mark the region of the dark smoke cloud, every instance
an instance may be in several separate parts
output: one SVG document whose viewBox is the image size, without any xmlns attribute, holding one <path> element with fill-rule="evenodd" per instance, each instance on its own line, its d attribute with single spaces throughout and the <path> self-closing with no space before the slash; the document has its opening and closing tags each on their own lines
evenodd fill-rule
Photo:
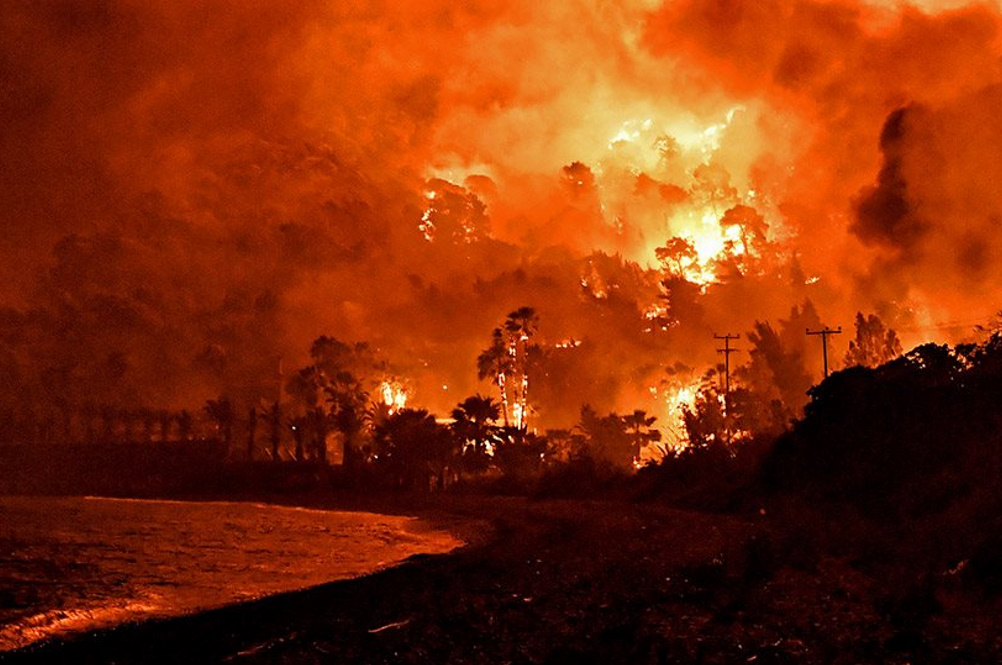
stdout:
<svg viewBox="0 0 1002 665">
<path fill-rule="evenodd" d="M 896 281 L 914 291 L 927 293 L 932 299 L 950 301 L 959 307 L 994 307 L 998 297 L 994 285 L 1002 274 L 993 258 L 1002 249 L 999 222 L 1002 199 L 997 186 L 1002 170 L 1001 132 L 992 118 L 1002 110 L 1002 86 L 993 85 L 960 94 L 954 99 L 934 107 L 910 108 L 889 116 L 882 143 L 885 161 L 875 186 L 864 191 L 859 202 L 859 218 L 853 229 L 863 239 L 877 242 L 888 250 L 884 279 Z"/>
<path fill-rule="evenodd" d="M 849 229 L 865 242 L 897 247 L 906 250 L 919 240 L 926 224 L 914 214 L 907 196 L 907 186 L 902 169 L 902 148 L 906 143 L 906 124 L 910 115 L 915 115 L 915 109 L 899 109 L 888 117 L 880 137 L 880 145 L 884 160 L 876 185 L 865 190 L 856 205 L 857 220 Z"/>
</svg>

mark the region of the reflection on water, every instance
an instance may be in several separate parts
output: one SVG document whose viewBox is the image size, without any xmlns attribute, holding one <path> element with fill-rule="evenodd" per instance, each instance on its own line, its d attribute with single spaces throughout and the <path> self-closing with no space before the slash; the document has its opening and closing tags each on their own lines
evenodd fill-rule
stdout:
<svg viewBox="0 0 1002 665">
<path fill-rule="evenodd" d="M 0 497 L 0 651 L 12 649 L 50 636 L 111 625 L 134 619 L 182 614 L 367 573 L 397 563 L 415 553 L 444 553 L 462 544 L 447 532 L 417 531 L 414 518 L 366 513 L 325 511 L 247 503 L 154 501 L 89 498 Z"/>
</svg>

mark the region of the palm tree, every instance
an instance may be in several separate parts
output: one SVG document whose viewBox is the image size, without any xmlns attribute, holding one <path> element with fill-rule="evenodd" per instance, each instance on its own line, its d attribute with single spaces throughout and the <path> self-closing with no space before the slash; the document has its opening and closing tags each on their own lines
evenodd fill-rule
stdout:
<svg viewBox="0 0 1002 665">
<path fill-rule="evenodd" d="M 358 463 L 357 457 L 358 439 L 364 427 L 369 395 L 364 389 L 361 380 L 349 371 L 341 371 L 330 377 L 323 389 L 326 396 L 331 426 L 341 434 L 342 442 L 342 463 L 345 468 L 354 468 Z"/>
<path fill-rule="evenodd" d="M 627 431 L 631 439 L 634 461 L 639 460 L 640 452 L 643 447 L 649 444 L 658 442 L 661 438 L 661 432 L 651 428 L 657 419 L 655 416 L 647 416 L 646 412 L 642 410 L 635 410 L 632 414 L 623 416 L 623 421 Z"/>
<path fill-rule="evenodd" d="M 478 378 L 482 380 L 489 377 L 494 384 L 498 386 L 501 400 L 501 410 L 505 426 L 509 426 L 509 408 L 507 392 L 507 378 L 514 369 L 514 364 L 509 352 L 508 346 L 502 328 L 495 328 L 492 333 L 491 345 L 480 354 L 477 360 Z"/>
<path fill-rule="evenodd" d="M 432 476 L 436 477 L 439 489 L 444 491 L 450 471 L 450 464 L 455 454 L 455 441 L 448 429 L 438 423 L 428 411 L 421 409 L 404 408 L 390 415 L 375 431 L 374 438 L 379 450 L 379 459 L 396 473 L 400 486 L 427 489 Z"/>
<path fill-rule="evenodd" d="M 515 428 L 527 429 L 527 400 L 529 380 L 528 371 L 528 356 L 530 340 L 538 328 L 538 317 L 534 309 L 530 307 L 524 306 L 508 314 L 504 326 L 508 336 L 508 351 L 514 365 L 520 376 L 520 383 L 516 388 L 516 409 L 514 421 Z"/>
<path fill-rule="evenodd" d="M 462 445 L 462 457 L 468 469 L 472 471 L 486 470 L 496 442 L 496 422 L 500 414 L 500 405 L 491 398 L 478 395 L 467 398 L 454 409 L 451 414 L 454 421 L 452 428 L 455 435 Z"/>
</svg>

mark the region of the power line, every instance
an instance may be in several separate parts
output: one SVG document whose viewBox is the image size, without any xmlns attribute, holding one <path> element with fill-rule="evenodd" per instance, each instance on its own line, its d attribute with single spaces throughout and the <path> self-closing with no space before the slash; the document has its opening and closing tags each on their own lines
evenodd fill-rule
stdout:
<svg viewBox="0 0 1002 665">
<path fill-rule="evenodd" d="M 947 330 L 980 326 L 991 324 L 991 316 L 986 318 L 968 321 L 951 321 L 941 322 L 925 326 L 913 326 L 894 328 L 896 332 L 917 332 Z"/>
</svg>

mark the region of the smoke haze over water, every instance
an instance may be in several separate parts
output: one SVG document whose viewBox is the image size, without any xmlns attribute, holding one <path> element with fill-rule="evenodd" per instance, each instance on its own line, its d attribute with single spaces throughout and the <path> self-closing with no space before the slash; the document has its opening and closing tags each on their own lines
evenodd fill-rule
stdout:
<svg viewBox="0 0 1002 665">
<path fill-rule="evenodd" d="M 585 400 L 601 409 L 628 408 L 673 361 L 700 369 L 715 361 L 711 332 L 748 332 L 756 321 L 779 320 L 810 298 L 823 323 L 849 325 L 856 310 L 877 312 L 910 343 L 960 337 L 998 308 L 1002 231 L 1001 12 L 997 4 L 824 2 L 820 0 L 507 3 L 255 2 L 189 3 L 109 0 L 90 4 L 10 2 L 0 5 L 0 210 L 4 231 L 0 240 L 0 397 L 182 406 L 273 380 L 279 356 L 289 368 L 305 364 L 310 342 L 320 334 L 370 342 L 413 387 L 415 401 L 442 413 L 478 389 L 475 359 L 507 312 L 525 304 L 537 308 L 543 341 L 584 340 L 554 361 L 537 394 L 550 423 L 567 423 Z M 739 204 L 762 216 L 770 261 L 759 273 L 746 264 L 719 268 L 698 306 L 677 308 L 678 326 L 652 332 L 645 314 L 660 300 L 654 250 L 674 235 L 688 235 L 724 246 L 720 219 Z M 942 321 L 963 322 L 956 331 L 939 329 Z"/>
</svg>

